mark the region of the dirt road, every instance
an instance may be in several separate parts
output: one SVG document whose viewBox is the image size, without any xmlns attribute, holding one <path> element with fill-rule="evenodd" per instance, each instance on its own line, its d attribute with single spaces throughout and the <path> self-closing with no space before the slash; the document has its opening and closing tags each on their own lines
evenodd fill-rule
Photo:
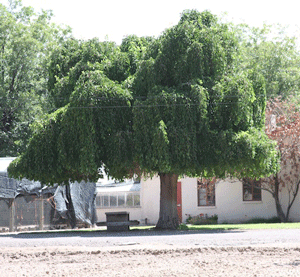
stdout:
<svg viewBox="0 0 300 277">
<path fill-rule="evenodd" d="M 190 231 L 158 232 L 151 231 L 143 232 L 108 233 L 83 232 L 69 233 L 12 234 L 0 235 L 0 260 L 1 276 L 296 276 L 300 276 L 300 230 L 249 230 L 245 231 L 203 232 Z"/>
</svg>

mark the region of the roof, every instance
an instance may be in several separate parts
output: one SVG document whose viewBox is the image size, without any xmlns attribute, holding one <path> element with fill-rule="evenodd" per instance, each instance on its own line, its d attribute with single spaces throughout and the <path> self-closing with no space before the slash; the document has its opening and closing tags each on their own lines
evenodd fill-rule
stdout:
<svg viewBox="0 0 300 277">
<path fill-rule="evenodd" d="M 127 192 L 136 192 L 140 191 L 141 187 L 141 185 L 140 183 L 136 183 L 132 180 L 130 180 L 125 182 L 112 184 L 108 185 L 99 185 L 99 183 L 97 183 L 96 192 L 99 193 L 108 193 Z"/>
<path fill-rule="evenodd" d="M 0 159 L 0 174 L 3 175 L 7 173 L 7 169 L 9 165 L 15 158 L 16 157 L 3 157 L 1 158 Z"/>
<path fill-rule="evenodd" d="M 126 179 L 123 181 L 118 181 L 109 177 L 108 177 L 103 168 L 101 168 L 100 171 L 102 175 L 102 178 L 98 179 L 98 181 L 96 184 L 96 191 L 97 193 L 118 192 L 129 192 L 140 191 L 141 187 L 141 186 L 140 182 L 137 182 L 133 179 Z"/>
</svg>

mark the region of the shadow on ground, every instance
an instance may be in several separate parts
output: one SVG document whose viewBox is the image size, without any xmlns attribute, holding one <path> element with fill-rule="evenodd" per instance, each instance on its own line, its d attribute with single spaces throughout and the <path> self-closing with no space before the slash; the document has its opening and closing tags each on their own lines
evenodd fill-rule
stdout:
<svg viewBox="0 0 300 277">
<path fill-rule="evenodd" d="M 5 237 L 25 239 L 34 239 L 62 237 L 83 237 L 87 238 L 96 237 L 124 237 L 161 236 L 187 235 L 192 234 L 209 234 L 232 233 L 245 232 L 245 230 L 229 229 L 226 228 L 214 229 L 213 230 L 209 228 L 203 228 L 200 230 L 158 230 L 154 228 L 147 229 L 143 230 L 134 229 L 134 230 L 118 232 L 109 232 L 105 230 L 94 229 L 80 230 L 60 230 L 42 231 L 24 232 L 4 234 L 0 234 L 0 237 Z"/>
</svg>

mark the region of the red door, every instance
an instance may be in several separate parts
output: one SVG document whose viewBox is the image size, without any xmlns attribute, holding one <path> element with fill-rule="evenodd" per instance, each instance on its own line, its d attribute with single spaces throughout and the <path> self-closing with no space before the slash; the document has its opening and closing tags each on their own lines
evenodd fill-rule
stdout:
<svg viewBox="0 0 300 277">
<path fill-rule="evenodd" d="M 181 182 L 178 182 L 177 185 L 177 204 L 178 218 L 180 223 L 182 223 L 182 195 L 181 186 Z"/>
</svg>

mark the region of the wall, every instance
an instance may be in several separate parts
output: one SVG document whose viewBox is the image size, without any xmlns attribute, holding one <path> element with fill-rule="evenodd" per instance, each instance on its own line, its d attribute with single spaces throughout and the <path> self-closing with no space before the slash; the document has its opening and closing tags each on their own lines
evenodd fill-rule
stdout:
<svg viewBox="0 0 300 277">
<path fill-rule="evenodd" d="M 244 222 L 253 218 L 270 218 L 276 216 L 276 212 L 275 203 L 270 193 L 262 190 L 262 201 L 253 201 L 249 202 L 243 201 L 243 193 L 242 182 L 228 179 L 220 181 L 216 184 L 216 206 L 212 207 L 197 207 L 197 179 L 185 177 L 180 180 L 182 183 L 182 207 L 183 223 L 185 223 L 189 215 L 194 216 L 201 214 L 206 214 L 210 216 L 217 214 L 219 223 L 237 223 Z M 130 214 L 130 220 L 138 220 L 144 225 L 147 218 L 147 223 L 153 225 L 157 223 L 159 216 L 160 186 L 159 176 L 141 180 L 141 190 L 140 194 L 141 200 L 141 208 L 125 208 Z M 294 221 L 300 221 L 300 194 L 296 200 L 290 214 L 290 219 Z M 97 209 L 98 221 L 106 221 L 105 212 L 111 212 L 113 209 Z M 114 208 L 113 211 L 125 211 L 121 208 L 118 209 Z M 286 197 L 283 197 L 282 201 L 287 202 Z M 282 195 L 287 194 L 283 190 Z"/>
<path fill-rule="evenodd" d="M 242 182 L 231 180 L 219 181 L 216 185 L 216 206 L 212 207 L 197 207 L 197 178 L 185 178 L 181 180 L 182 184 L 182 196 L 183 222 L 185 222 L 189 215 L 194 216 L 198 215 L 202 213 L 210 216 L 217 214 L 219 223 L 237 223 L 246 221 L 252 218 L 259 217 L 268 218 L 276 216 L 275 204 L 271 194 L 265 191 L 262 191 L 262 201 L 248 202 L 243 201 Z"/>
<path fill-rule="evenodd" d="M 140 224 L 143 225 L 147 223 L 149 225 L 154 225 L 158 222 L 159 210 L 160 186 L 160 182 L 159 177 L 152 177 L 154 178 L 142 179 L 141 181 L 140 200 L 141 206 L 133 208 L 126 207 L 114 208 L 109 208 L 105 209 L 101 208 L 96 208 L 97 220 L 98 222 L 102 222 L 106 221 L 106 217 L 105 212 L 116 212 L 125 211 L 130 213 L 130 220 L 136 220 L 140 221 Z"/>
<path fill-rule="evenodd" d="M 290 211 L 289 217 L 289 221 L 299 222 L 300 220 L 300 190 L 294 202 Z M 283 189 L 282 187 L 280 194 L 279 193 L 280 199 L 281 204 L 282 202 L 282 207 L 285 214 L 286 214 L 288 202 L 289 202 L 288 196 L 289 197 L 288 189 L 289 188 L 285 187 Z"/>
<path fill-rule="evenodd" d="M 118 207 L 114 207 L 116 208 L 106 208 L 108 209 L 100 208 L 96 208 L 97 223 L 98 222 L 105 222 L 106 220 L 106 212 L 123 212 L 125 211 L 129 213 L 129 216 L 130 220 L 136 220 L 140 221 L 142 217 L 142 208 L 140 207 L 131 208 L 125 207 L 127 208 Z"/>
<path fill-rule="evenodd" d="M 158 176 L 154 176 L 156 177 L 141 180 L 141 194 L 142 216 L 142 222 L 145 222 L 145 219 L 147 219 L 147 223 L 153 225 L 157 223 L 159 217 L 160 197 L 160 180 Z"/>
</svg>

